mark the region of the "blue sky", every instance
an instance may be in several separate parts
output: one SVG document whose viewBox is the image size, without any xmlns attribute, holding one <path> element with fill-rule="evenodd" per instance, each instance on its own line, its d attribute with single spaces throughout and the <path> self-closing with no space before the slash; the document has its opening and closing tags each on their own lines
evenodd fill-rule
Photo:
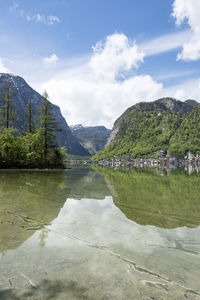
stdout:
<svg viewBox="0 0 200 300">
<path fill-rule="evenodd" d="M 9 72 L 23 77 L 34 88 L 41 93 L 46 88 L 52 102 L 59 105 L 66 119 L 69 124 L 81 123 L 85 125 L 105 125 L 111 128 L 114 121 L 128 107 L 140 101 L 151 101 L 163 96 L 171 96 L 183 100 L 193 98 L 200 101 L 200 0 L 194 0 L 100 0 L 43 0 L 22 0 L 10 1 L 0 0 L 0 72 Z"/>
</svg>

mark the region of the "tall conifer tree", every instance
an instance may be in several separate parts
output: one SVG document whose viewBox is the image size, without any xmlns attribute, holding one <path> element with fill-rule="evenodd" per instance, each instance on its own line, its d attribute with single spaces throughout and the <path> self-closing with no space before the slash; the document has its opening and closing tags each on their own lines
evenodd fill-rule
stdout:
<svg viewBox="0 0 200 300">
<path fill-rule="evenodd" d="M 56 136 L 55 132 L 59 130 L 58 128 L 58 124 L 55 120 L 54 113 L 53 115 L 52 108 L 53 106 L 48 100 L 49 97 L 46 91 L 45 91 L 43 95 L 43 98 L 41 106 L 39 109 L 40 116 L 39 117 L 39 125 L 42 131 L 42 142 L 44 157 L 45 163 L 47 163 L 47 161 L 48 153 L 52 150 L 54 150 L 57 146 L 56 140 Z"/>
<path fill-rule="evenodd" d="M 30 100 L 27 104 L 26 109 L 27 110 L 26 115 L 26 123 L 27 129 L 26 131 L 30 133 L 33 133 L 35 128 L 34 119 L 33 106 L 31 101 Z"/>
<path fill-rule="evenodd" d="M 15 114 L 15 110 L 13 105 L 12 96 L 12 87 L 10 83 L 8 83 L 7 87 L 7 91 L 6 91 L 4 96 L 2 100 L 3 100 L 2 103 L 3 101 L 1 112 L 2 110 L 2 118 L 1 116 L 2 125 L 7 129 L 11 127 L 12 127 L 14 119 Z"/>
</svg>

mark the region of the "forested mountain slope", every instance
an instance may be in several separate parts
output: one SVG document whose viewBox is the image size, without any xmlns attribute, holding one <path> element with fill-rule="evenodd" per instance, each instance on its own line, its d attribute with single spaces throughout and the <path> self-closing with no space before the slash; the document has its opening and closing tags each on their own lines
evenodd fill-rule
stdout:
<svg viewBox="0 0 200 300">
<path fill-rule="evenodd" d="M 148 158 L 160 156 L 160 150 L 165 153 L 169 152 L 173 155 L 183 156 L 190 150 L 196 152 L 194 153 L 200 152 L 198 131 L 199 125 L 199 113 L 200 107 L 196 101 L 192 100 L 188 100 L 184 102 L 171 98 L 164 98 L 151 102 L 141 102 L 127 109 L 115 122 L 110 136 L 104 149 L 95 155 L 93 159 L 100 159 L 114 156 L 115 155 L 130 155 L 133 157 L 144 157 Z M 194 145 L 198 145 L 190 149 L 189 145 Z M 177 151 L 177 147 L 184 147 Z"/>
</svg>

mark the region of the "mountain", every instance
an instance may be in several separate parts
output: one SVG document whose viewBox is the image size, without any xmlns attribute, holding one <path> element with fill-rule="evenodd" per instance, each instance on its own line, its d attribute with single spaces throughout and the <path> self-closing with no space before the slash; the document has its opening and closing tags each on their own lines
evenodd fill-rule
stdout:
<svg viewBox="0 0 200 300">
<path fill-rule="evenodd" d="M 82 145 L 85 148 L 92 154 L 93 154 L 103 149 L 109 136 L 111 132 L 111 130 L 104 127 L 104 126 L 84 127 L 80 124 L 77 125 L 71 126 L 70 127 L 70 128 L 73 134 L 78 140 Z"/>
<path fill-rule="evenodd" d="M 176 148 L 173 143 L 179 143 L 182 138 L 182 131 L 185 131 L 187 119 L 190 129 L 190 135 L 199 138 L 192 132 L 196 131 L 199 126 L 197 116 L 200 107 L 195 100 L 187 100 L 184 102 L 171 98 L 163 98 L 152 102 L 141 102 L 127 109 L 115 122 L 111 133 L 104 149 L 94 156 L 94 159 L 100 159 L 114 156 L 115 155 L 130 155 L 133 157 L 146 157 L 146 158 L 159 156 L 161 149 L 165 153 L 170 150 L 174 156 Z M 180 156 L 191 150 L 186 148 L 178 155 Z M 194 141 L 191 137 L 191 146 Z"/>
<path fill-rule="evenodd" d="M 191 151 L 189 152 L 200 154 L 200 105 L 197 105 L 184 119 L 175 134 L 171 139 L 170 142 L 170 147 L 169 149 L 172 154 L 176 156 L 184 156 L 187 152 Z"/>
<path fill-rule="evenodd" d="M 16 76 L 12 74 L 0 73 L 0 95 L 2 98 L 7 90 L 8 84 L 10 84 L 12 92 L 12 98 L 16 112 L 14 128 L 15 126 L 21 133 L 25 128 L 25 124 L 26 106 L 29 101 L 31 101 L 33 106 L 33 110 L 37 118 L 38 114 L 38 108 L 41 106 L 42 96 L 30 87 L 22 77 Z M 71 154 L 87 156 L 89 153 L 77 140 L 73 135 L 67 123 L 61 113 L 60 109 L 57 105 L 53 105 L 52 111 L 55 117 L 56 122 L 58 123 L 58 126 L 61 130 L 57 134 L 58 138 L 57 141 L 59 146 L 64 146 L 67 148 L 67 152 Z"/>
</svg>

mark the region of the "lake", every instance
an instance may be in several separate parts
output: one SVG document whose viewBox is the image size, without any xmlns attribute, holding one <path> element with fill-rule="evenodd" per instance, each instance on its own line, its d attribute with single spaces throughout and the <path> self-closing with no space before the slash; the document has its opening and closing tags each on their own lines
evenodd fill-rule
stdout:
<svg viewBox="0 0 200 300">
<path fill-rule="evenodd" d="M 30 299 L 135 299 L 143 300 L 174 299 L 200 299 L 200 174 L 196 172 L 189 175 L 185 170 L 132 169 L 128 171 L 111 169 L 97 166 L 92 168 L 75 166 L 70 169 L 61 171 L 34 171 L 14 170 L 0 171 L 0 299 L 13 299 L 17 300 Z"/>
</svg>

